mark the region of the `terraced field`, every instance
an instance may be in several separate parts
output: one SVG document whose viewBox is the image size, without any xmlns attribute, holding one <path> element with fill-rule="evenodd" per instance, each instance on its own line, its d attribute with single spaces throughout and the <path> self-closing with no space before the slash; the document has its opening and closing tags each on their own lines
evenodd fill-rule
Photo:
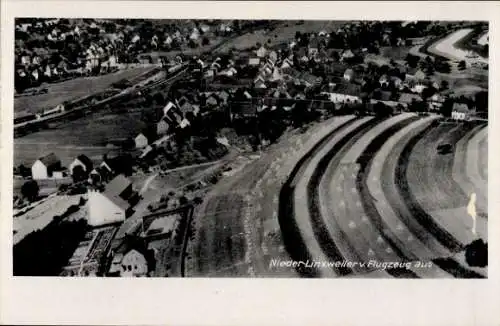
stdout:
<svg viewBox="0 0 500 326">
<path fill-rule="evenodd" d="M 200 213 L 206 223 L 215 223 L 216 229 L 224 230 L 223 238 L 234 237 L 233 226 L 243 224 L 243 237 L 235 254 L 226 244 L 215 245 L 218 231 L 212 231 L 216 236 L 205 245 L 211 228 L 198 232 L 198 275 L 203 275 L 204 264 L 208 262 L 210 275 L 267 276 L 335 277 L 460 278 L 487 278 L 487 269 L 469 267 L 463 256 L 464 246 L 478 238 L 487 240 L 487 125 L 469 122 L 449 123 L 436 116 L 420 117 L 410 112 L 386 118 L 364 117 L 340 117 L 328 122 L 320 132 L 312 130 L 312 141 L 300 151 L 288 149 L 295 168 L 274 161 L 269 167 L 265 164 L 275 155 L 266 153 L 241 176 L 235 175 L 228 195 L 209 200 Z M 241 209 L 221 210 L 227 222 L 212 217 L 211 210 L 218 198 L 223 198 L 230 206 L 241 205 Z M 295 265 L 286 269 L 270 270 L 269 260 L 277 257 L 296 261 Z M 476 192 L 477 222 L 473 233 L 472 219 L 467 212 L 471 192 Z M 270 228 L 269 223 L 275 226 L 278 219 L 280 234 L 268 242 L 269 233 L 261 231 Z M 436 146 L 447 143 L 453 147 L 450 153 L 439 154 Z M 222 264 L 204 261 L 203 257 L 216 257 L 220 254 L 225 257 Z M 288 139 L 275 145 L 284 153 L 291 144 Z M 282 186 L 276 184 L 276 169 L 287 171 L 281 176 Z M 241 192 L 246 203 L 236 204 L 239 200 L 229 198 Z M 273 215 L 267 222 L 260 213 L 264 211 Z M 208 248 L 214 251 L 208 255 L 202 253 Z"/>
</svg>

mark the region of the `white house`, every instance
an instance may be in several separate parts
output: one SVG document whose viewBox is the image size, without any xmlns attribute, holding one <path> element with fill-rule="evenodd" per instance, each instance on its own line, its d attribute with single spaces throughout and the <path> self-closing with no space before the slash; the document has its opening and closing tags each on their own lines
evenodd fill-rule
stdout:
<svg viewBox="0 0 500 326">
<path fill-rule="evenodd" d="M 351 81 L 354 77 L 354 73 L 353 69 L 348 68 L 344 73 L 344 79 L 347 81 Z"/>
<path fill-rule="evenodd" d="M 321 94 L 326 94 L 332 102 L 336 104 L 339 103 L 360 103 L 362 102 L 360 97 L 353 95 L 338 93 L 328 93 L 324 92 Z"/>
<path fill-rule="evenodd" d="M 88 209 L 88 213 L 87 217 L 89 226 L 99 226 L 124 221 L 131 205 L 126 201 L 131 195 L 133 191 L 131 182 L 122 175 L 118 175 L 106 185 L 105 191 L 101 192 L 92 189 L 88 191 L 88 200 L 87 205 Z"/>
<path fill-rule="evenodd" d="M 288 58 L 284 59 L 281 65 L 281 69 L 284 69 L 289 68 L 293 66 L 293 61 Z"/>
<path fill-rule="evenodd" d="M 256 55 L 260 58 L 264 58 L 265 57 L 267 53 L 267 49 L 263 46 L 262 46 L 256 51 Z"/>
<path fill-rule="evenodd" d="M 57 156 L 53 153 L 52 153 L 40 158 L 34 162 L 31 169 L 32 171 L 32 176 L 34 180 L 41 180 L 50 178 L 54 177 L 54 172 L 62 170 L 61 162 Z"/>
<path fill-rule="evenodd" d="M 249 58 L 248 64 L 251 66 L 256 66 L 260 65 L 260 58 L 256 57 L 254 58 Z"/>
<path fill-rule="evenodd" d="M 167 114 L 171 109 L 175 108 L 175 104 L 171 103 L 173 102 L 168 102 L 166 106 L 163 108 L 163 112 L 164 116 L 167 116 Z"/>
<path fill-rule="evenodd" d="M 346 59 L 350 59 L 354 57 L 354 53 L 350 50 L 347 50 L 342 53 L 341 58 L 342 61 Z"/>
<path fill-rule="evenodd" d="M 274 62 L 276 62 L 278 58 L 278 56 L 276 52 L 275 51 L 271 51 L 269 54 L 269 59 Z"/>
<path fill-rule="evenodd" d="M 120 276 L 125 277 L 139 277 L 147 275 L 148 271 L 148 265 L 147 260 L 143 254 L 137 250 L 133 249 L 126 253 L 121 261 L 121 267 Z"/>
<path fill-rule="evenodd" d="M 149 142 L 147 137 L 142 133 L 140 133 L 134 138 L 136 148 L 143 148 L 147 146 Z"/>
<path fill-rule="evenodd" d="M 467 105 L 462 103 L 454 103 L 451 116 L 453 120 L 468 120 L 469 116 L 469 111 Z"/>
<path fill-rule="evenodd" d="M 426 86 L 421 83 L 416 83 L 411 89 L 412 92 L 416 93 L 421 94 L 426 87 L 427 89 L 427 86 Z"/>
</svg>

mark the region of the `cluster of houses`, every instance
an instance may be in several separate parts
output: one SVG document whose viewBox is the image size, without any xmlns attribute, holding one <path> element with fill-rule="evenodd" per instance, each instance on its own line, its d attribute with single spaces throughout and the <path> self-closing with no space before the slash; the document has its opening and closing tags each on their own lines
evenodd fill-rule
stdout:
<svg viewBox="0 0 500 326">
<path fill-rule="evenodd" d="M 88 224 L 92 226 L 98 226 L 123 221 L 131 212 L 136 194 L 133 189 L 131 181 L 126 178 L 121 172 L 125 163 L 119 156 L 110 159 L 106 158 L 101 162 L 99 166 L 94 167 L 92 160 L 83 154 L 76 157 L 71 163 L 68 168 L 63 167 L 60 160 L 53 152 L 36 160 L 31 169 L 33 180 L 61 179 L 71 175 L 75 176 L 80 170 L 85 179 L 91 186 L 88 190 Z"/>
<path fill-rule="evenodd" d="M 152 63 L 148 60 L 140 59 L 129 55 L 162 50 L 169 50 L 174 43 L 182 45 L 190 41 L 201 45 L 203 35 L 212 37 L 214 33 L 225 34 L 232 32 L 232 24 L 228 22 L 222 22 L 217 24 L 205 22 L 180 27 L 173 31 L 158 30 L 151 36 L 142 36 L 137 26 L 123 26 L 111 22 L 107 22 L 115 25 L 114 32 L 106 32 L 105 21 L 95 20 L 89 23 L 82 20 L 66 20 L 56 19 L 48 20 L 38 19 L 31 22 L 20 23 L 16 25 L 16 31 L 31 35 L 43 37 L 45 44 L 32 48 L 28 47 L 29 42 L 16 43 L 15 61 L 16 65 L 16 77 L 33 85 L 43 81 L 50 81 L 72 76 L 85 75 L 95 72 L 104 73 L 115 71 L 124 63 L 132 63 L 137 60 L 141 63 Z M 50 49 L 58 48 L 58 43 L 67 43 L 60 57 L 56 63 Z M 76 53 L 66 53 L 70 48 L 75 48 Z M 79 46 L 69 46 L 77 43 Z"/>
</svg>

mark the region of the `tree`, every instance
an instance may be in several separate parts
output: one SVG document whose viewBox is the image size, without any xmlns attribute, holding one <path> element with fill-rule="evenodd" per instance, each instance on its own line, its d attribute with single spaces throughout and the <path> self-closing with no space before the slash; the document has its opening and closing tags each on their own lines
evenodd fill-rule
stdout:
<svg viewBox="0 0 500 326">
<path fill-rule="evenodd" d="M 441 83 L 441 89 L 443 90 L 447 90 L 449 86 L 449 85 L 448 81 L 444 80 L 442 80 Z"/>
<path fill-rule="evenodd" d="M 202 45 L 205 46 L 210 44 L 210 42 L 208 38 L 207 37 L 203 37 L 202 40 Z"/>
<path fill-rule="evenodd" d="M 21 192 L 22 196 L 26 198 L 31 202 L 32 202 L 38 198 L 39 191 L 39 187 L 37 182 L 34 180 L 30 180 L 26 182 L 25 182 L 21 188 Z"/>
<path fill-rule="evenodd" d="M 191 38 L 188 43 L 188 46 L 191 48 L 196 48 L 198 44 L 193 40 Z"/>
<path fill-rule="evenodd" d="M 387 117 L 391 115 L 392 115 L 393 111 L 392 107 L 388 106 L 381 102 L 377 102 L 374 106 L 374 109 L 376 116 L 381 117 Z"/>
<path fill-rule="evenodd" d="M 488 91 L 481 91 L 475 94 L 474 103 L 477 111 L 483 112 L 487 112 L 488 110 Z"/>
<path fill-rule="evenodd" d="M 440 109 L 440 113 L 445 117 L 450 117 L 451 115 L 452 110 L 454 102 L 453 100 L 448 98 L 449 99 L 446 99 Z"/>
<path fill-rule="evenodd" d="M 408 54 L 405 60 L 411 68 L 415 68 L 417 67 L 420 60 L 421 59 L 417 56 L 411 55 L 413 54 Z"/>
<path fill-rule="evenodd" d="M 488 245 L 481 239 L 477 239 L 466 246 L 465 251 L 465 256 L 467 264 L 472 267 L 486 267 L 488 264 Z"/>
<path fill-rule="evenodd" d="M 457 68 L 460 70 L 465 70 L 466 68 L 466 63 L 463 59 L 462 61 L 460 61 Z"/>
<path fill-rule="evenodd" d="M 31 169 L 30 169 L 26 167 L 22 164 L 20 164 L 17 169 L 19 174 L 20 175 L 24 178 L 31 176 Z"/>
</svg>

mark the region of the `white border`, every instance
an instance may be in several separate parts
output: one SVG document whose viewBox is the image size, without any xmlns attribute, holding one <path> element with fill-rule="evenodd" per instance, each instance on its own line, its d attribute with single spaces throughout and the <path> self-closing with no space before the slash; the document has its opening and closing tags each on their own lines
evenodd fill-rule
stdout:
<svg viewBox="0 0 500 326">
<path fill-rule="evenodd" d="M 235 2 L 87 1 L 8 1 L 2 1 L 1 58 L 1 170 L 0 274 L 0 323 L 45 324 L 96 324 L 255 325 L 367 325 L 498 325 L 500 321 L 498 262 L 499 244 L 496 236 L 490 237 L 489 280 L 289 280 L 267 279 L 105 279 L 11 278 L 12 202 L 12 191 L 13 23 L 14 16 L 53 17 L 81 17 L 210 18 L 325 19 L 347 20 L 356 19 L 411 20 L 490 20 L 490 90 L 499 90 L 498 48 L 500 6 L 494 2 L 253 2 L 239 3 Z M 494 236 L 500 229 L 498 219 L 493 212 L 500 212 L 495 189 L 499 186 L 497 168 L 500 164 L 497 156 L 499 135 L 497 123 L 492 108 L 497 109 L 499 104 L 498 95 L 493 91 L 490 96 L 489 200 L 490 204 L 489 229 Z"/>
</svg>

